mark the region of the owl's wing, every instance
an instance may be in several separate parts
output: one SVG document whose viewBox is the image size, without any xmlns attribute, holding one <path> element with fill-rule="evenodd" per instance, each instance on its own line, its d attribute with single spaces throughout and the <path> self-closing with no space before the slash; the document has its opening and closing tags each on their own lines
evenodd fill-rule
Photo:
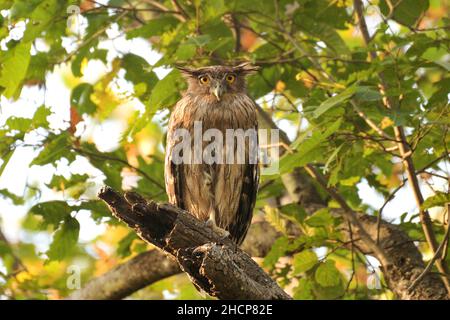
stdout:
<svg viewBox="0 0 450 320">
<path fill-rule="evenodd" d="M 239 203 L 235 218 L 230 224 L 228 229 L 232 237 L 239 246 L 243 242 L 251 223 L 254 208 L 256 200 L 259 182 L 259 167 L 258 163 L 252 164 L 247 163 L 245 166 L 241 192 L 239 199 Z"/>
<path fill-rule="evenodd" d="M 177 164 L 172 161 L 172 151 L 174 146 L 176 142 L 174 141 L 173 134 L 176 128 L 169 124 L 169 130 L 168 128 L 166 147 L 165 170 L 165 180 L 166 190 L 170 203 L 180 208 L 185 209 L 183 201 L 183 164 Z"/>
</svg>

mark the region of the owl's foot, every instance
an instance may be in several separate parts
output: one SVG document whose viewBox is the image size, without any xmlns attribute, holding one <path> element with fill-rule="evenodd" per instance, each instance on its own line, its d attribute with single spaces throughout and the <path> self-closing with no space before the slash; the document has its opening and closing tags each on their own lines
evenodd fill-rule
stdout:
<svg viewBox="0 0 450 320">
<path fill-rule="evenodd" d="M 217 226 L 214 220 L 210 219 L 209 218 L 206 222 L 206 226 L 209 228 L 211 228 L 214 232 L 218 233 L 221 237 L 223 239 L 227 238 L 230 234 L 228 231 Z"/>
</svg>

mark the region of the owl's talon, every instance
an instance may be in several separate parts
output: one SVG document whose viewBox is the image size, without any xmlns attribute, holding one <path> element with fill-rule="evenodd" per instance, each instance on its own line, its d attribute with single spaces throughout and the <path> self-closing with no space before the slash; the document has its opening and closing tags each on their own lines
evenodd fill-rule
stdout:
<svg viewBox="0 0 450 320">
<path fill-rule="evenodd" d="M 205 225 L 213 231 L 217 233 L 221 236 L 221 240 L 223 240 L 227 238 L 230 234 L 228 231 L 217 226 L 214 220 L 210 219 L 208 219 L 205 223 Z"/>
<path fill-rule="evenodd" d="M 216 228 L 216 225 L 214 221 L 210 219 L 208 219 L 205 223 L 205 225 L 209 228 L 213 229 L 213 231 L 215 226 Z"/>
</svg>

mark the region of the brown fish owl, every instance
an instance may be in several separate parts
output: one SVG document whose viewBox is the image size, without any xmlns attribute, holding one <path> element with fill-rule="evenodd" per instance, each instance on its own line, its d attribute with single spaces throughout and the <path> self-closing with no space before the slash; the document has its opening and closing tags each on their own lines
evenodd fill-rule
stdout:
<svg viewBox="0 0 450 320">
<path fill-rule="evenodd" d="M 230 236 L 237 244 L 241 244 L 245 237 L 251 222 L 253 209 L 255 204 L 259 178 L 259 170 L 257 161 L 257 119 L 255 103 L 246 93 L 245 79 L 246 75 L 255 72 L 258 68 L 246 63 L 234 67 L 226 66 L 213 66 L 194 69 L 179 67 L 188 84 L 188 89 L 176 105 L 170 117 L 167 139 L 165 166 L 165 181 L 169 202 L 192 213 L 198 220 L 206 221 L 209 226 Z M 189 147 L 190 157 L 182 158 L 187 161 L 175 161 L 176 157 L 187 156 L 176 145 L 181 143 L 179 130 L 190 134 Z M 201 141 L 200 161 L 193 156 L 195 147 L 194 135 L 199 124 L 204 135 Z M 212 141 L 223 145 L 223 149 L 213 148 L 212 155 L 217 161 L 210 161 L 203 159 L 204 153 Z M 222 135 L 223 141 L 215 136 L 209 140 L 204 138 L 209 130 Z M 240 140 L 241 148 L 237 137 L 244 132 L 256 132 L 252 142 L 251 134 Z M 231 140 L 225 138 L 232 136 Z"/>
</svg>

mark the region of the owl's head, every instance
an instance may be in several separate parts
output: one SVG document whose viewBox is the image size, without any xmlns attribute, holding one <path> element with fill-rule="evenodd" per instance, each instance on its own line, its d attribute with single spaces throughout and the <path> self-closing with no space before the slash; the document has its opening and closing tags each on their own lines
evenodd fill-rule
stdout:
<svg viewBox="0 0 450 320">
<path fill-rule="evenodd" d="M 245 63 L 235 66 L 211 66 L 194 69 L 192 68 L 176 66 L 188 81 L 188 93 L 198 95 L 209 95 L 220 101 L 225 95 L 230 94 L 244 93 L 246 89 L 245 80 L 245 76 L 255 72 L 260 68 L 256 66 L 253 66 L 249 63 Z"/>
</svg>

